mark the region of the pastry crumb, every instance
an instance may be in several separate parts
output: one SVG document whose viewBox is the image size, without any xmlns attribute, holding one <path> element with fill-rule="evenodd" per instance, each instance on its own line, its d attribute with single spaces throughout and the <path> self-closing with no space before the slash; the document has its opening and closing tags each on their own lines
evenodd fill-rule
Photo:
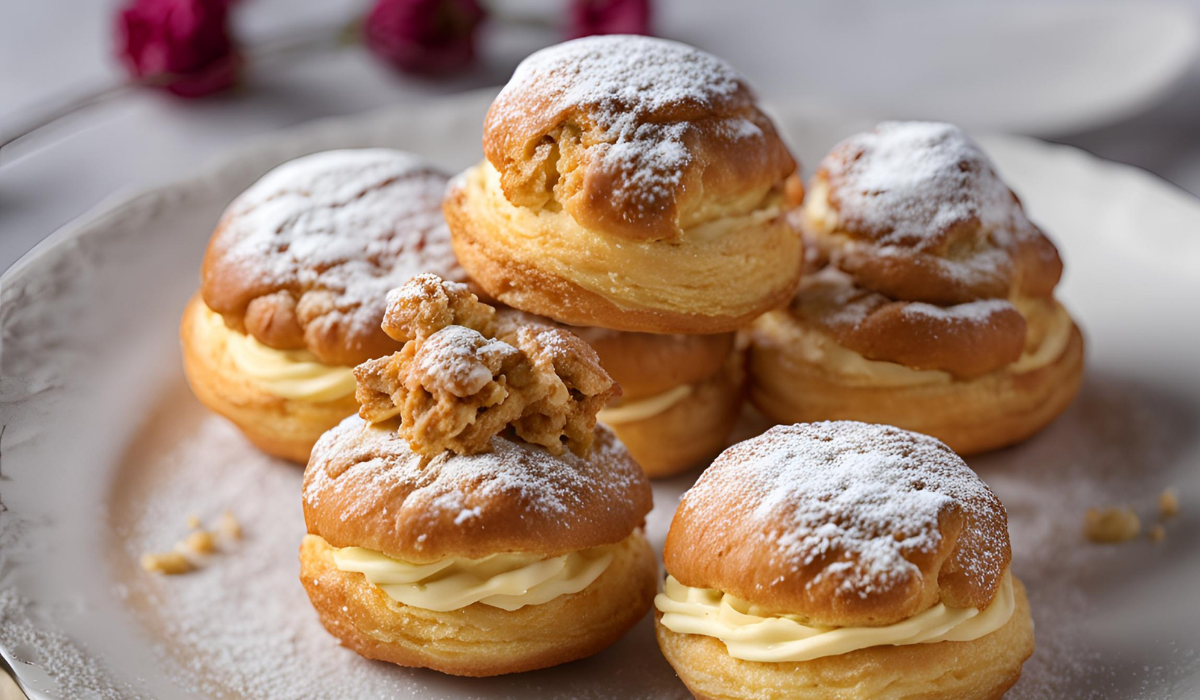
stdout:
<svg viewBox="0 0 1200 700">
<path fill-rule="evenodd" d="M 169 575 L 183 574 L 196 569 L 198 565 L 188 555 L 208 555 L 217 552 L 217 535 L 233 540 L 242 539 L 242 530 L 240 524 L 229 511 L 225 511 L 218 520 L 215 531 L 204 529 L 201 521 L 196 515 L 188 515 L 187 524 L 190 531 L 184 539 L 176 543 L 172 551 L 144 554 L 139 561 L 144 571 Z"/>
<path fill-rule="evenodd" d="M 1163 491 L 1159 496 L 1158 503 L 1160 516 L 1164 519 L 1168 519 L 1177 515 L 1179 511 L 1179 501 L 1174 489 L 1168 488 Z"/>
<path fill-rule="evenodd" d="M 212 553 L 216 549 L 214 536 L 209 532 L 201 529 L 196 529 L 182 542 L 183 546 L 194 552 L 202 554 L 207 554 Z"/>
<path fill-rule="evenodd" d="M 1165 539 L 1166 530 L 1161 524 L 1157 524 L 1148 533 L 1151 540 L 1155 542 L 1160 542 Z"/>
<path fill-rule="evenodd" d="M 167 575 L 176 575 L 189 572 L 195 567 L 182 553 L 175 551 L 156 553 L 147 553 L 141 557 L 141 566 L 145 571 Z"/>
<path fill-rule="evenodd" d="M 236 540 L 240 540 L 243 534 L 240 523 L 230 511 L 227 510 L 223 512 L 218 521 L 218 528 L 221 533 L 230 539 Z"/>
<path fill-rule="evenodd" d="M 1125 506 L 1100 509 L 1089 509 L 1086 514 L 1085 525 L 1085 534 L 1089 540 L 1099 543 L 1118 543 L 1127 541 L 1136 537 L 1142 528 L 1138 515 L 1130 508 Z"/>
</svg>

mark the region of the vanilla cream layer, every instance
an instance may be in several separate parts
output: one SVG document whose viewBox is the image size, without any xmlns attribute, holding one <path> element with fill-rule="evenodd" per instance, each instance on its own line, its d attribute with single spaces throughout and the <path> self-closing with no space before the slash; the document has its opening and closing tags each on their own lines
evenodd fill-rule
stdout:
<svg viewBox="0 0 1200 700">
<path fill-rule="evenodd" d="M 838 213 L 830 206 L 829 199 L 830 189 L 827 181 L 821 178 L 814 178 L 807 189 L 804 204 L 803 214 L 811 226 L 818 230 L 827 231 L 836 231 L 839 223 Z"/>
<path fill-rule="evenodd" d="M 1025 373 L 1049 365 L 1059 358 L 1065 350 L 1071 338 L 1073 323 L 1066 309 L 1054 299 L 1028 299 L 1018 298 L 1013 302 L 1017 309 L 1027 320 L 1028 331 L 1026 348 L 1021 357 L 1015 362 L 1008 366 L 1006 370 L 1015 374 Z"/>
<path fill-rule="evenodd" d="M 548 602 L 560 596 L 581 592 L 598 578 L 611 563 L 614 557 L 613 546 L 604 546 L 547 558 L 525 553 L 500 553 L 481 559 L 448 558 L 431 564 L 415 564 L 402 561 L 373 550 L 356 547 L 336 549 L 332 555 L 338 570 L 360 573 L 394 600 L 409 606 L 440 612 L 460 609 L 475 603 L 481 603 L 508 611 Z"/>
<path fill-rule="evenodd" d="M 655 605 L 662 614 L 661 623 L 673 632 L 714 637 L 724 642 L 730 655 L 741 660 L 764 662 L 797 662 L 838 655 L 875 646 L 896 646 L 947 641 L 970 641 L 994 632 L 1006 624 L 1013 614 L 1015 603 L 1011 574 L 1006 571 L 994 600 L 982 611 L 976 608 L 950 608 L 941 603 L 908 619 L 887 626 L 826 628 L 804 624 L 799 616 L 765 614 L 753 605 L 717 590 L 687 587 L 668 575 L 663 593 L 656 595 Z"/>
<path fill-rule="evenodd" d="M 355 390 L 355 381 L 352 367 L 325 365 L 307 350 L 280 350 L 268 347 L 250 336 L 228 328 L 219 314 L 205 307 L 203 319 L 211 338 L 222 338 L 227 356 L 239 373 L 257 384 L 263 391 L 285 399 L 318 402 L 335 400 L 353 394 Z"/>
<path fill-rule="evenodd" d="M 610 425 L 616 425 L 644 420 L 662 414 L 692 394 L 694 390 L 693 385 L 688 384 L 672 388 L 659 394 L 632 401 L 622 401 L 619 405 L 606 407 L 597 413 L 597 418 L 600 422 Z"/>
<path fill-rule="evenodd" d="M 686 228 L 676 241 L 642 241 L 583 228 L 566 211 L 536 210 L 512 205 L 502 192 L 499 173 L 487 160 L 463 174 L 468 212 L 507 254 L 520 261 L 536 261 L 537 266 L 602 296 L 623 308 L 648 308 L 716 316 L 742 315 L 758 308 L 764 295 L 791 284 L 802 246 L 798 234 L 782 217 L 786 204 L 780 193 L 752 212 L 728 216 Z"/>
<path fill-rule="evenodd" d="M 883 387 L 898 387 L 950 383 L 955 379 L 950 373 L 938 370 L 916 370 L 894 362 L 871 360 L 856 352 L 838 344 L 832 337 L 818 330 L 796 324 L 785 311 L 772 311 L 761 317 L 755 322 L 773 342 L 778 342 L 790 356 L 838 376 L 843 383 Z"/>
<path fill-rule="evenodd" d="M 784 339 L 789 353 L 806 363 L 838 376 L 846 383 L 885 387 L 900 387 L 951 383 L 955 377 L 947 371 L 913 369 L 898 363 L 870 359 L 837 343 L 832 337 L 814 328 L 797 326 L 783 311 L 773 311 L 756 320 L 772 337 Z M 1061 356 L 1069 343 L 1073 324 L 1067 311 L 1055 300 L 1018 299 L 1013 303 L 1029 322 L 1029 341 L 1022 355 L 1014 362 L 998 370 L 1014 374 L 1026 373 L 1051 364 Z"/>
</svg>

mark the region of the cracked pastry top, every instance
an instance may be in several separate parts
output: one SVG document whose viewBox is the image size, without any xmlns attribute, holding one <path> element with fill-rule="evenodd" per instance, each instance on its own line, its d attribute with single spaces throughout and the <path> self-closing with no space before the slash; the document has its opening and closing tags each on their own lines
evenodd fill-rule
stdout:
<svg viewBox="0 0 1200 700">
<path fill-rule="evenodd" d="M 417 156 L 388 149 L 361 149 L 322 152 L 294 160 L 275 168 L 233 201 L 224 213 L 210 241 L 202 267 L 201 294 L 207 307 L 221 316 L 231 330 L 248 335 L 266 347 L 282 351 L 307 350 L 325 365 L 352 365 L 400 348 L 380 328 L 386 292 L 418 272 L 433 272 L 454 280 L 464 277 L 454 257 L 440 207 L 447 178 Z"/>
</svg>

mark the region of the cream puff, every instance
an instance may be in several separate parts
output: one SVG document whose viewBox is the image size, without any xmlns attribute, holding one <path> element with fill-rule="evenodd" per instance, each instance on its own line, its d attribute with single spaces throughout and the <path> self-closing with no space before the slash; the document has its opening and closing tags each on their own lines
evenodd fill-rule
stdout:
<svg viewBox="0 0 1200 700">
<path fill-rule="evenodd" d="M 301 580 L 326 629 L 347 647 L 369 658 L 465 676 L 488 676 L 542 668 L 592 655 L 616 641 L 648 611 L 655 591 L 656 561 L 641 529 L 652 502 L 648 480 L 620 442 L 594 418 L 596 410 L 620 392 L 587 344 L 561 329 L 528 326 L 500 328 L 492 308 L 480 303 L 463 285 L 422 274 L 391 294 L 383 326 L 405 346 L 393 355 L 364 363 L 356 371 L 362 410 L 319 439 L 304 477 L 303 504 L 308 533 L 300 547 Z"/>
<path fill-rule="evenodd" d="M 455 260 L 440 207 L 447 179 L 426 162 L 409 154 L 384 148 L 323 152 L 293 160 L 271 171 L 229 205 L 212 236 L 203 262 L 200 291 L 187 306 L 180 327 L 184 365 L 193 392 L 207 407 L 233 421 L 256 446 L 268 453 L 304 464 L 317 438 L 356 410 L 353 366 L 401 347 L 380 329 L 386 291 L 425 270 L 457 280 L 465 277 Z"/>
<path fill-rule="evenodd" d="M 487 112 L 483 140 L 485 159 L 452 181 L 444 207 L 458 258 L 471 277 L 492 297 L 510 306 L 573 325 L 652 333 L 716 334 L 733 331 L 793 296 L 802 260 L 801 238 L 787 217 L 789 181 L 797 166 L 769 118 L 760 111 L 745 80 L 725 62 L 685 44 L 640 36 L 600 36 L 571 41 L 541 51 L 524 60 Z"/>
<path fill-rule="evenodd" d="M 1053 295 L 1063 267 L 1055 247 L 1027 217 L 1017 197 L 1000 179 L 983 150 L 957 128 L 947 124 L 890 122 L 840 143 L 822 162 L 810 186 L 799 221 L 822 269 L 806 275 L 789 307 L 766 314 L 752 326 L 750 359 L 751 399 L 767 416 L 781 423 L 845 418 L 892 425 L 936 436 L 962 455 L 1019 443 L 1045 427 L 1065 409 L 1079 389 L 1083 370 L 1083 337 L 1070 316 Z"/>
<path fill-rule="evenodd" d="M 828 422 L 777 427 L 726 450 L 683 497 L 671 525 L 664 550 L 667 584 L 655 600 L 656 632 L 661 650 L 694 696 L 703 700 L 740 700 L 749 698 L 979 700 L 998 698 L 1019 679 L 1023 663 L 1034 651 L 1033 623 L 1023 585 L 1010 571 L 1011 554 L 1005 509 L 997 497 L 952 450 L 934 438 L 886 426 L 854 422 Z"/>
</svg>

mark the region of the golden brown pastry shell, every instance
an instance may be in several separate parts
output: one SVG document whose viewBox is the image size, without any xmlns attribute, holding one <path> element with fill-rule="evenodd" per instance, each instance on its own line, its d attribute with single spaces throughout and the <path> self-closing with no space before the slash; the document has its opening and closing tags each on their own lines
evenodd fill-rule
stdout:
<svg viewBox="0 0 1200 700">
<path fill-rule="evenodd" d="M 227 207 L 210 238 L 201 267 L 201 294 L 209 308 L 222 315 L 229 326 L 274 349 L 307 349 L 328 365 L 352 365 L 398 350 L 400 346 L 381 331 L 382 294 L 411 275 L 427 270 L 456 281 L 464 277 L 449 250 L 448 232 L 438 212 L 447 176 L 414 155 L 389 149 L 350 149 L 312 154 L 287 162 L 273 169 Z M 288 247 L 309 249 L 316 231 L 335 242 L 324 248 L 331 258 L 300 254 L 294 260 Z M 270 249 L 248 256 L 239 246 L 263 233 L 274 233 Z M 276 202 L 286 202 L 284 210 L 258 218 Z M 375 232 L 364 221 L 382 228 Z M 388 206 L 380 206 L 380 195 Z"/>
<path fill-rule="evenodd" d="M 752 199 L 779 185 L 796 170 L 796 163 L 770 119 L 756 106 L 753 91 L 727 63 L 686 45 L 655 38 L 599 36 L 565 43 L 537 53 L 523 63 L 490 107 L 483 128 L 483 152 L 496 169 L 506 198 L 522 206 L 540 207 L 552 201 L 586 227 L 634 240 L 671 240 L 687 222 L 703 218 L 708 207 Z M 612 91 L 610 67 L 591 59 L 607 54 L 634 57 L 635 65 L 618 79 L 640 89 Z M 654 157 L 605 158 L 610 148 L 679 152 L 684 156 L 670 166 L 654 163 Z M 658 177 L 660 167 L 670 167 L 670 177 Z M 661 91 L 657 82 L 671 82 L 670 88 Z"/>
<path fill-rule="evenodd" d="M 325 628 L 345 646 L 365 657 L 411 667 L 421 667 L 459 676 L 491 676 L 543 668 L 590 656 L 613 644 L 646 614 L 656 590 L 656 565 L 651 548 L 640 532 L 634 532 L 618 545 L 612 563 L 591 585 L 578 593 L 560 596 L 546 603 L 508 611 L 478 603 L 455 611 L 437 612 L 408 606 L 393 600 L 359 573 L 339 571 L 333 561 L 333 547 L 316 535 L 305 536 L 300 549 L 300 578 Z"/>
<path fill-rule="evenodd" d="M 497 552 L 525 552 L 550 556 L 618 542 L 642 525 L 653 504 L 650 486 L 642 471 L 608 428 L 597 426 L 592 449 L 584 458 L 567 451 L 555 457 L 540 447 L 501 437 L 493 438 L 491 452 L 478 455 L 443 454 L 430 460 L 414 453 L 392 424 L 369 425 L 354 415 L 320 438 L 306 471 L 303 488 L 305 520 L 309 534 L 319 535 L 335 547 L 361 546 L 413 563 L 428 563 L 448 557 L 481 558 Z M 566 510 L 537 506 L 550 497 L 567 506 Z M 464 523 L 458 520 L 463 509 L 476 513 Z M 529 488 L 505 488 L 515 481 Z M 448 498 L 454 507 L 440 506 Z M 484 489 L 489 482 L 500 486 Z"/>
<path fill-rule="evenodd" d="M 665 657 L 697 700 L 997 700 L 1020 678 L 1022 665 L 1034 652 L 1034 629 L 1025 588 L 1014 576 L 1015 609 L 1008 623 L 993 633 L 969 642 L 944 642 L 898 646 L 879 646 L 802 662 L 763 663 L 740 660 L 729 655 L 722 641 L 712 637 L 671 632 L 660 623 L 661 614 L 656 612 L 656 637 Z"/>
<path fill-rule="evenodd" d="M 786 348 L 774 343 L 754 344 L 750 354 L 750 399 L 770 419 L 780 423 L 812 422 L 826 420 L 854 420 L 891 425 L 937 437 L 963 456 L 997 449 L 1024 441 L 1050 424 L 1067 408 L 1081 387 L 1084 364 L 1084 339 L 1078 327 L 1073 324 L 1070 339 L 1062 354 L 1050 364 L 1017 375 L 1003 369 L 970 380 L 910 386 L 867 386 L 842 382 L 837 376 L 788 353 Z"/>
<path fill-rule="evenodd" d="M 670 335 L 613 331 L 607 329 L 566 327 L 572 332 L 578 335 L 596 351 L 604 368 L 621 386 L 626 401 L 655 395 L 682 385 L 704 382 L 722 370 L 734 347 L 735 333 L 707 335 Z"/>
<path fill-rule="evenodd" d="M 663 550 L 664 565 L 674 578 L 688 587 L 720 590 L 772 613 L 799 615 L 809 624 L 826 627 L 875 626 L 901 622 L 941 602 L 951 607 L 986 607 L 994 599 L 1011 556 L 1006 512 L 1001 502 L 948 447 L 929 438 L 889 426 L 873 427 L 872 434 L 885 433 L 886 449 L 920 461 L 910 474 L 946 497 L 919 533 L 931 544 L 904 552 L 905 574 L 882 583 L 841 564 L 858 561 L 863 552 L 854 541 L 846 542 L 810 530 L 802 540 L 818 543 L 800 555 L 789 536 L 795 534 L 795 514 L 811 505 L 797 500 L 779 501 L 779 490 L 804 484 L 807 475 L 794 476 L 799 482 L 771 482 L 775 462 L 801 460 L 808 441 L 815 445 L 830 432 L 855 437 L 855 424 L 777 426 L 756 437 L 735 444 L 720 454 L 683 498 L 672 519 Z M 828 517 L 840 523 L 852 522 L 856 540 L 886 542 L 896 536 L 893 524 L 835 508 Z M 887 459 L 887 454 L 863 441 L 854 445 L 870 458 Z M 971 487 L 948 491 L 938 486 L 955 477 L 972 481 Z M 803 463 L 811 475 L 820 474 L 829 467 L 820 461 Z M 754 480 L 760 474 L 768 474 L 767 482 Z"/>
<path fill-rule="evenodd" d="M 331 401 L 306 401 L 283 398 L 266 392 L 252 380 L 242 375 L 230 360 L 220 337 L 214 337 L 205 331 L 205 304 L 197 293 L 187 305 L 181 321 L 180 334 L 185 375 L 194 394 L 206 407 L 233 422 L 257 448 L 269 454 L 302 464 L 308 461 L 313 445 L 322 434 L 356 411 L 358 407 L 353 394 Z"/>
<path fill-rule="evenodd" d="M 808 190 L 811 195 L 807 209 L 811 213 L 825 206 L 835 217 L 833 228 L 819 217 L 806 216 L 809 238 L 862 286 L 896 299 L 945 305 L 1017 295 L 1035 297 L 1050 296 L 1064 269 L 1055 245 L 1025 215 L 1019 199 L 1003 184 L 986 154 L 957 128 L 950 125 L 893 122 L 880 124 L 871 132 L 855 135 L 835 146 L 819 165 Z M 903 167 L 883 157 L 885 165 L 876 165 L 881 143 L 870 144 L 876 135 L 885 142 L 905 138 L 904 132 L 915 127 L 945 128 L 935 141 L 950 147 L 956 158 L 939 157 L 935 144 L 908 142 L 913 158 L 907 165 L 927 175 L 920 195 L 924 208 L 881 215 L 859 207 L 863 194 L 905 185 Z M 944 263 L 972 258 L 986 251 L 995 254 L 968 279 Z M 991 206 L 1006 209 L 1010 215 L 1000 231 L 991 230 L 980 213 L 994 196 Z M 937 177 L 930 177 L 916 157 L 934 158 L 941 169 Z M 893 235 L 907 223 L 923 228 L 919 237 Z M 923 214 L 933 208 L 948 215 L 934 219 Z M 949 215 L 965 201 L 975 205 Z M 958 181 L 947 187 L 947 178 Z"/>
</svg>

